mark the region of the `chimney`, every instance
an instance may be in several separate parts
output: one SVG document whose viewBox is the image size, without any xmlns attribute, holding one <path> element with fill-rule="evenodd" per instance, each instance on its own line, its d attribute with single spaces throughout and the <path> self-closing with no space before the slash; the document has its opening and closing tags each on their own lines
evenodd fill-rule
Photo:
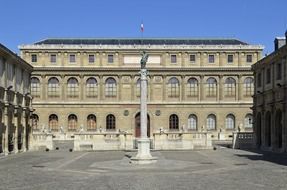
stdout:
<svg viewBox="0 0 287 190">
<path fill-rule="evenodd" d="M 278 49 L 286 44 L 287 44 L 286 41 L 287 43 L 287 36 L 286 38 L 287 34 L 287 32 L 286 30 L 285 37 L 276 37 L 274 41 L 275 49 L 275 51 L 278 50 Z"/>
</svg>

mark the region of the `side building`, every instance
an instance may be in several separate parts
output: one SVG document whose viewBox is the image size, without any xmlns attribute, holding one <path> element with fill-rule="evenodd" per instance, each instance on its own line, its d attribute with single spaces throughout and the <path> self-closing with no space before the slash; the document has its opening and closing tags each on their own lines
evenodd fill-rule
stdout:
<svg viewBox="0 0 287 190">
<path fill-rule="evenodd" d="M 255 119 L 255 125 L 256 143 L 258 147 L 264 150 L 267 150 L 279 152 L 286 152 L 287 148 L 287 114 L 286 110 L 287 96 L 287 44 L 286 46 L 287 38 L 287 31 L 284 37 L 277 37 L 275 40 L 275 51 L 261 60 L 254 64 L 252 68 L 254 72 L 254 76 L 256 77 L 255 87 L 254 104 L 253 111 Z"/>
<path fill-rule="evenodd" d="M 35 67 L 31 80 L 31 89 L 35 111 L 33 117 L 33 127 L 34 133 L 39 135 L 32 144 L 36 146 L 45 146 L 48 138 L 54 142 L 49 147 L 58 147 L 57 143 L 65 141 L 75 144 L 75 139 L 83 147 L 95 149 L 110 146 L 116 149 L 123 146 L 135 147 L 140 130 L 139 100 L 140 94 L 139 75 L 141 51 L 145 50 L 149 55 L 147 66 L 149 72 L 148 87 L 148 113 L 149 127 L 148 134 L 152 140 L 154 149 L 184 148 L 188 139 L 200 137 L 201 133 L 210 133 L 213 140 L 231 140 L 234 131 L 252 131 L 252 113 L 253 77 L 251 69 L 251 65 L 260 59 L 263 47 L 259 45 L 251 45 L 235 39 L 47 39 L 33 44 L 19 46 L 22 58 Z M 102 139 L 104 144 L 95 143 L 95 139 Z M 40 136 L 43 132 L 52 136 Z"/>
<path fill-rule="evenodd" d="M 20 151 L 25 151 L 29 148 L 28 146 L 30 127 L 29 123 L 30 121 L 30 115 L 33 111 L 31 106 L 31 102 L 32 98 L 30 94 L 30 79 L 33 67 L 0 43 L 0 154 L 16 153 Z"/>
</svg>

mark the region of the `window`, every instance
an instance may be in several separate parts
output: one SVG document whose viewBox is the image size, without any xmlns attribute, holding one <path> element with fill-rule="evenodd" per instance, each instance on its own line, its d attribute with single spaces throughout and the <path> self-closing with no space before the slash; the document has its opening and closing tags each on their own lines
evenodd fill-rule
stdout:
<svg viewBox="0 0 287 190">
<path fill-rule="evenodd" d="M 48 97 L 55 98 L 55 97 L 59 97 L 59 82 L 57 78 L 53 77 L 49 79 L 48 82 Z"/>
<path fill-rule="evenodd" d="M 87 121 L 87 130 L 96 130 L 97 126 L 96 128 L 96 116 L 92 114 L 90 114 L 89 116 L 88 114 Z"/>
<path fill-rule="evenodd" d="M 260 73 L 258 73 L 257 76 L 257 86 L 260 87 L 261 87 L 262 83 L 261 82 L 262 78 L 262 74 Z"/>
<path fill-rule="evenodd" d="M 234 115 L 230 114 L 229 113 L 226 117 L 225 126 L 226 124 L 226 129 L 235 129 L 235 119 Z"/>
<path fill-rule="evenodd" d="M 277 75 L 276 79 L 278 80 L 281 80 L 282 78 L 282 67 L 281 63 L 277 63 L 276 68 L 276 77 Z"/>
<path fill-rule="evenodd" d="M 37 55 L 36 54 L 32 54 L 31 57 L 31 62 L 33 63 L 37 62 Z"/>
<path fill-rule="evenodd" d="M 49 116 L 49 128 L 53 131 L 58 131 L 58 116 L 54 114 L 53 114 Z"/>
<path fill-rule="evenodd" d="M 38 115 L 34 114 L 32 114 L 31 117 L 32 129 L 34 130 L 38 130 L 38 125 L 39 119 Z"/>
<path fill-rule="evenodd" d="M 190 97 L 194 97 L 198 96 L 198 83 L 197 79 L 193 78 L 190 78 L 187 82 L 187 96 Z"/>
<path fill-rule="evenodd" d="M 97 97 L 98 93 L 98 86 L 97 81 L 96 79 L 91 77 L 92 78 L 88 78 L 86 82 L 86 96 L 90 98 L 94 98 Z"/>
<path fill-rule="evenodd" d="M 169 97 L 178 97 L 179 95 L 179 82 L 177 78 L 173 77 L 169 80 L 168 85 Z"/>
<path fill-rule="evenodd" d="M 77 79 L 72 77 L 73 78 L 68 79 L 67 84 L 67 96 L 71 98 L 77 98 L 78 96 L 79 91 L 79 87 Z"/>
<path fill-rule="evenodd" d="M 235 96 L 235 90 L 236 92 L 235 87 L 236 89 L 236 83 L 235 79 L 234 79 L 230 77 L 226 79 L 225 84 L 225 95 L 228 96 Z"/>
<path fill-rule="evenodd" d="M 252 63 L 253 59 L 252 61 L 252 54 L 251 56 L 250 54 L 246 56 L 246 62 L 248 63 Z"/>
<path fill-rule="evenodd" d="M 95 55 L 89 55 L 89 63 L 94 63 L 95 61 Z"/>
<path fill-rule="evenodd" d="M 267 68 L 266 73 L 266 83 L 269 84 L 271 83 L 271 68 Z"/>
<path fill-rule="evenodd" d="M 50 57 L 50 62 L 52 63 L 56 63 L 57 59 L 56 54 L 51 54 Z"/>
<path fill-rule="evenodd" d="M 192 53 L 189 57 L 191 63 L 192 61 L 192 63 L 196 62 L 196 56 L 193 54 Z"/>
<path fill-rule="evenodd" d="M 249 129 L 253 127 L 253 118 L 252 114 L 248 114 L 245 116 L 244 123 L 244 127 Z"/>
<path fill-rule="evenodd" d="M 233 63 L 233 55 L 228 55 L 227 62 L 229 63 Z"/>
<path fill-rule="evenodd" d="M 171 55 L 171 63 L 177 63 L 177 56 L 175 55 Z"/>
<path fill-rule="evenodd" d="M 207 130 L 215 130 L 216 128 L 216 116 L 212 114 L 210 114 L 209 116 L 208 114 L 207 121 Z"/>
<path fill-rule="evenodd" d="M 215 61 L 215 56 L 213 55 L 208 55 L 209 64 L 210 63 L 214 63 Z"/>
<path fill-rule="evenodd" d="M 76 61 L 76 55 L 75 54 L 71 54 L 69 58 L 70 62 L 71 63 L 75 63 Z"/>
<path fill-rule="evenodd" d="M 68 130 L 71 131 L 75 131 L 77 128 L 77 116 L 73 114 L 72 114 L 68 116 Z"/>
<path fill-rule="evenodd" d="M 116 128 L 116 123 L 115 116 L 111 114 L 109 114 L 106 118 L 106 130 L 115 130 Z"/>
<path fill-rule="evenodd" d="M 212 78 L 208 78 L 207 81 L 206 87 L 207 93 L 207 97 L 215 97 L 217 93 L 217 82 L 215 78 L 211 77 Z"/>
<path fill-rule="evenodd" d="M 193 114 L 191 114 L 188 119 L 188 129 L 191 130 L 197 130 L 197 116 Z"/>
<path fill-rule="evenodd" d="M 169 129 L 172 130 L 178 130 L 179 128 L 179 120 L 177 115 L 176 114 L 172 114 L 171 116 L 170 114 L 169 123 Z"/>
<path fill-rule="evenodd" d="M 113 63 L 114 61 L 114 56 L 111 54 L 109 54 L 108 57 L 108 63 Z"/>
<path fill-rule="evenodd" d="M 244 81 L 244 95 L 247 96 L 252 96 L 254 92 L 254 79 L 250 77 L 247 77 Z"/>
<path fill-rule="evenodd" d="M 105 86 L 105 93 L 106 97 L 116 97 L 117 93 L 117 89 L 116 80 L 112 78 L 108 78 L 106 81 Z"/>
<path fill-rule="evenodd" d="M 31 79 L 31 93 L 33 97 L 40 97 L 40 80 L 38 78 L 34 77 L 32 78 Z"/>
</svg>

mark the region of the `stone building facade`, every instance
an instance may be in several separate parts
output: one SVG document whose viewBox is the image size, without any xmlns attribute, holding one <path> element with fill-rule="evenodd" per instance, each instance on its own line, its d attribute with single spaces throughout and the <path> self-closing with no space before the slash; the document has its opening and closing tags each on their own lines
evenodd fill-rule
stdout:
<svg viewBox="0 0 287 190">
<path fill-rule="evenodd" d="M 279 152 L 286 152 L 287 148 L 287 114 L 286 110 L 287 94 L 287 44 L 286 46 L 287 38 L 287 31 L 285 37 L 277 38 L 275 40 L 275 51 L 258 62 L 252 66 L 256 80 L 255 81 L 255 89 L 253 113 L 254 113 L 255 122 L 254 126 L 255 130 L 256 143 L 259 148 L 266 150 L 274 151 Z"/>
<path fill-rule="evenodd" d="M 251 70 L 251 65 L 260 59 L 263 47 L 259 45 L 251 45 L 235 39 L 47 39 L 33 44 L 20 46 L 22 58 L 35 67 L 31 80 L 31 90 L 35 111 L 33 117 L 33 133 L 39 135 L 34 137 L 34 144 L 44 146 L 47 141 L 54 141 L 49 147 L 55 149 L 55 142 L 62 140 L 74 142 L 74 145 L 94 149 L 103 147 L 107 148 L 104 142 L 110 142 L 109 147 L 136 147 L 135 139 L 139 136 L 140 127 L 139 118 L 139 75 L 141 50 L 145 50 L 149 55 L 147 66 L 149 72 L 148 87 L 148 113 L 149 127 L 148 134 L 152 140 L 154 149 L 168 149 L 170 143 L 174 143 L 173 148 L 183 148 L 190 138 L 199 138 L 203 135 L 209 134 L 213 140 L 231 140 L 232 132 L 239 129 L 243 131 L 252 131 L 252 113 L 253 77 Z M 91 139 L 102 139 L 103 143 L 90 143 Z M 43 131 L 47 136 L 42 136 Z M 125 139 L 123 144 L 121 139 Z"/>
<path fill-rule="evenodd" d="M 32 70 L 32 66 L 23 60 L 18 56 L 0 43 L 0 153 L 6 155 L 10 153 L 16 153 L 20 151 L 26 151 L 28 147 L 29 136 L 30 128 L 29 121 L 30 117 L 30 113 L 33 111 L 31 106 L 30 83 L 30 79 Z"/>
</svg>

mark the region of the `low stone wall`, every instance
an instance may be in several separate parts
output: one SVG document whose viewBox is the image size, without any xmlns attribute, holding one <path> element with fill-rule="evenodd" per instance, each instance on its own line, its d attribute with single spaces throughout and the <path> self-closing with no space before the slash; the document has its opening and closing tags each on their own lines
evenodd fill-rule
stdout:
<svg viewBox="0 0 287 190">
<path fill-rule="evenodd" d="M 207 132 L 160 132 L 158 133 L 154 133 L 154 141 L 153 139 L 154 145 L 154 149 L 157 150 L 183 150 L 204 149 L 209 149 L 212 147 L 211 134 Z"/>
<path fill-rule="evenodd" d="M 32 138 L 30 138 L 30 150 L 43 150 L 47 148 L 51 150 L 53 149 L 53 135 L 50 133 L 34 132 L 32 134 Z"/>
<path fill-rule="evenodd" d="M 252 132 L 234 132 L 233 135 L 233 148 L 236 149 L 243 149 L 254 148 L 256 147 L 255 142 L 254 133 Z"/>
</svg>

